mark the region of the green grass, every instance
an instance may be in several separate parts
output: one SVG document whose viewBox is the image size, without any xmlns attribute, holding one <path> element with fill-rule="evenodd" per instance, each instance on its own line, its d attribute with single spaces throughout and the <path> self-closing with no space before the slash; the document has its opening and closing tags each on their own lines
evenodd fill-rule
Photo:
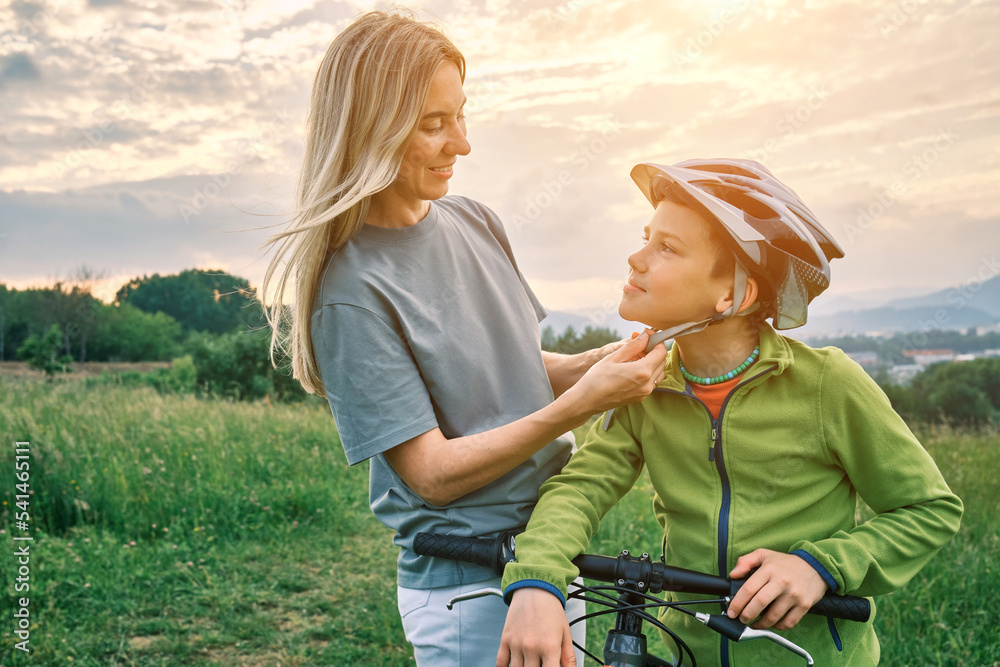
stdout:
<svg viewBox="0 0 1000 667">
<path fill-rule="evenodd" d="M 0 559 L 0 665 L 412 665 L 395 607 L 395 553 L 390 532 L 373 519 L 367 505 L 367 467 L 347 468 L 328 407 L 318 399 L 294 405 L 201 400 L 146 388 L 86 387 L 76 380 L 52 383 L 0 380 L 0 431 L 6 440 L 0 453 L 0 540 L 4 554 Z M 962 532 L 903 590 L 881 599 L 876 621 L 886 665 L 1000 665 L 995 617 L 1000 604 L 997 565 L 1000 560 L 1000 451 L 995 433 L 972 435 L 938 433 L 924 439 L 949 482 L 967 504 Z M 13 621 L 8 611 L 24 593 L 14 593 L 13 525 L 13 440 L 31 441 L 31 607 L 31 656 L 14 649 Z M 659 554 L 658 530 L 652 516 L 646 479 L 611 512 L 590 550 L 612 554 L 623 548 Z M 599 653 L 606 623 L 589 625 L 590 649 Z M 651 647 L 659 644 L 650 630 Z"/>
</svg>

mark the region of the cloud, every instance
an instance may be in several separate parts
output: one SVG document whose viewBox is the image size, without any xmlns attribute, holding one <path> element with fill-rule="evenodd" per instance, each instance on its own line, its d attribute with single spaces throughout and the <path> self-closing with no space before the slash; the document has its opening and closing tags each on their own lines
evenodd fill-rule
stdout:
<svg viewBox="0 0 1000 667">
<path fill-rule="evenodd" d="M 571 303 L 618 281 L 650 210 L 627 176 L 632 163 L 728 155 L 758 158 L 799 194 L 841 240 L 852 237 L 847 258 L 836 265 L 833 292 L 912 281 L 903 270 L 923 261 L 920 281 L 959 280 L 987 244 L 998 241 L 991 227 L 1000 217 L 999 93 L 1000 43 L 994 37 L 1000 2 L 811 1 L 808 9 L 782 0 L 698 2 L 694 0 L 545 0 L 535 3 L 507 0 L 427 0 L 417 14 L 438 22 L 468 58 L 470 156 L 459 161 L 451 191 L 481 199 L 505 220 L 523 272 L 554 295 L 563 280 Z M 0 86 L 4 87 L 5 132 L 0 138 L 1 263 L 5 279 L 48 275 L 87 260 L 113 271 L 174 272 L 213 258 L 252 280 L 263 271 L 254 248 L 265 232 L 236 232 L 279 220 L 251 215 L 289 211 L 302 152 L 305 114 L 315 70 L 334 36 L 352 17 L 374 5 L 360 0 L 268 2 L 178 0 L 149 6 L 119 2 L 81 4 L 13 2 L 0 16 L 16 29 L 16 40 L 0 56 Z M 893 201 L 860 236 L 849 229 L 888 192 Z"/>
<path fill-rule="evenodd" d="M 8 82 L 21 81 L 35 81 L 40 79 L 41 75 L 37 67 L 31 58 L 25 53 L 14 53 L 14 54 L 0 58 L 0 87 Z"/>
</svg>

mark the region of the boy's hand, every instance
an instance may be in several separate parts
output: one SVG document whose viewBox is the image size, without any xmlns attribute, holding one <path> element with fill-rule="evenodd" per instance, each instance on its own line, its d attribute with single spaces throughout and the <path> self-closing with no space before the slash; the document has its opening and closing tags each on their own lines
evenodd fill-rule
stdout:
<svg viewBox="0 0 1000 667">
<path fill-rule="evenodd" d="M 523 588 L 515 591 L 507 614 L 496 662 L 497 667 L 572 667 L 577 666 L 570 628 L 561 603 L 554 594 L 539 588 Z"/>
<path fill-rule="evenodd" d="M 750 626 L 756 629 L 774 628 L 780 630 L 790 629 L 796 625 L 810 608 L 818 602 L 828 590 L 827 584 L 816 570 L 803 559 L 796 555 L 762 549 L 758 549 L 739 558 L 735 567 L 730 573 L 730 577 L 736 579 L 745 577 L 756 569 L 734 597 L 729 606 L 728 615 L 734 619 L 738 614 L 740 621 L 746 624 L 764 612 L 762 617 Z"/>
</svg>

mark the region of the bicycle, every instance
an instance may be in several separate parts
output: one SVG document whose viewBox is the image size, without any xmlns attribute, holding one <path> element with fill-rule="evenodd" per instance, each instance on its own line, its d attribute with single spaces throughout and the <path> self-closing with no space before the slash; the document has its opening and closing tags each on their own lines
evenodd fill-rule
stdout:
<svg viewBox="0 0 1000 667">
<path fill-rule="evenodd" d="M 576 587 L 568 596 L 608 608 L 584 615 L 572 621 L 570 625 L 604 614 L 616 614 L 615 625 L 609 632 L 605 643 L 603 661 L 574 642 L 585 655 L 605 667 L 683 667 L 685 654 L 690 657 L 690 667 L 697 667 L 696 659 L 684 641 L 649 611 L 660 608 L 673 608 L 695 617 L 701 623 L 734 642 L 767 639 L 804 658 L 807 665 L 813 665 L 813 659 L 806 650 L 771 630 L 757 630 L 725 615 L 726 607 L 745 580 L 734 580 L 667 565 L 663 560 L 655 561 L 646 552 L 637 557 L 624 550 L 616 558 L 583 553 L 573 560 L 583 578 L 606 582 L 612 585 L 591 586 L 574 583 Z M 515 560 L 515 535 L 506 531 L 494 538 L 472 538 L 420 532 L 415 536 L 414 551 L 422 555 L 472 562 L 491 568 L 501 577 L 506 563 Z M 866 598 L 828 593 L 808 612 L 834 618 L 864 622 L 870 618 L 870 604 Z M 678 662 L 670 662 L 648 653 L 645 635 L 640 631 L 644 621 L 662 630 L 671 637 L 677 649 Z M 489 595 L 504 596 L 497 588 L 485 588 L 453 597 L 446 605 L 450 611 L 457 602 Z M 692 593 L 719 597 L 696 600 L 668 601 L 653 596 L 664 591 Z M 723 613 L 719 614 L 692 611 L 687 605 L 721 604 Z"/>
</svg>

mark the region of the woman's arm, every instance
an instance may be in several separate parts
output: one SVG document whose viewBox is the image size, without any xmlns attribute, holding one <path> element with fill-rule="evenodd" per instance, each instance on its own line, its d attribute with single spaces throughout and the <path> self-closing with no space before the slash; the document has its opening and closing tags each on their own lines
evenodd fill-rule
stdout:
<svg viewBox="0 0 1000 667">
<path fill-rule="evenodd" d="M 579 354 L 569 355 L 545 351 L 541 353 L 546 372 L 555 397 L 559 396 L 572 386 L 598 361 L 605 356 L 599 353 L 599 349 L 594 349 Z"/>
<path fill-rule="evenodd" d="M 623 345 L 587 370 L 578 381 L 563 392 L 550 404 L 532 414 L 500 427 L 477 434 L 450 439 L 446 439 L 438 427 L 384 452 L 387 461 L 412 490 L 433 505 L 445 505 L 501 477 L 559 436 L 581 425 L 594 414 L 645 398 L 663 377 L 666 348 L 660 344 L 651 352 L 642 356 L 649 335 L 645 333 Z"/>
</svg>

